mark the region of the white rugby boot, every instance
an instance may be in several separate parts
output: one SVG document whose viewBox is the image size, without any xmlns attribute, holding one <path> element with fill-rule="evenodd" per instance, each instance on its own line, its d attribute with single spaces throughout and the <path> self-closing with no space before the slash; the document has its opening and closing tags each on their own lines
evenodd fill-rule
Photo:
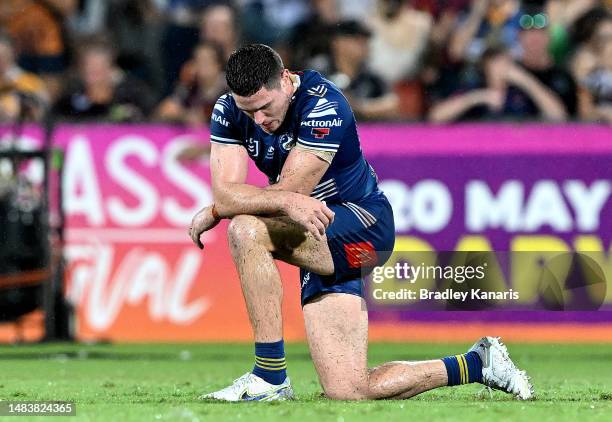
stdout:
<svg viewBox="0 0 612 422">
<path fill-rule="evenodd" d="M 534 392 L 533 388 L 525 371 L 519 370 L 510 358 L 506 346 L 501 342 L 499 337 L 483 337 L 470 348 L 469 352 L 473 351 L 477 352 L 482 361 L 482 376 L 483 384 L 494 389 L 500 390 L 515 395 L 516 399 L 527 400 L 533 397 Z"/>
<path fill-rule="evenodd" d="M 288 376 L 283 383 L 279 385 L 271 384 L 249 372 L 234 381 L 232 385 L 218 391 L 200 396 L 199 399 L 204 400 L 212 399 L 231 402 L 246 401 L 267 401 L 290 400 L 294 398 L 294 393 Z"/>
</svg>

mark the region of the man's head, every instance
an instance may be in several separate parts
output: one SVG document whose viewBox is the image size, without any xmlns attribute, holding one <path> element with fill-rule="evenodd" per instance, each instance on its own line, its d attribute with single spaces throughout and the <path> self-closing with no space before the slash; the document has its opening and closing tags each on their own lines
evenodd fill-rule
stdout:
<svg viewBox="0 0 612 422">
<path fill-rule="evenodd" d="M 229 58 L 226 69 L 226 77 L 227 83 L 239 108 L 252 118 L 264 131 L 271 133 L 277 130 L 284 120 L 295 89 L 289 71 L 285 68 L 279 55 L 271 48 L 262 44 L 251 44 L 236 50 Z"/>
<path fill-rule="evenodd" d="M 214 5 L 206 9 L 202 16 L 200 31 L 201 40 L 212 41 L 226 48 L 232 48 L 237 37 L 236 18 L 234 10 L 230 7 L 226 5 Z"/>
<path fill-rule="evenodd" d="M 524 5 L 522 14 L 519 20 L 520 30 L 519 37 L 519 41 L 521 45 L 522 53 L 521 62 L 528 68 L 536 70 L 546 69 L 552 65 L 552 58 L 549 51 L 550 40 L 549 27 L 549 19 L 542 6 L 532 2 Z"/>
<path fill-rule="evenodd" d="M 115 51 L 109 44 L 103 41 L 93 41 L 85 44 L 81 49 L 79 53 L 79 70 L 80 76 L 86 86 L 107 85 L 111 85 L 115 69 Z"/>
<path fill-rule="evenodd" d="M 341 58 L 350 63 L 354 63 L 358 68 L 367 59 L 369 52 L 369 39 L 371 35 L 370 30 L 357 20 L 348 20 L 337 23 L 333 36 L 331 44 L 333 56 L 336 60 Z"/>
</svg>

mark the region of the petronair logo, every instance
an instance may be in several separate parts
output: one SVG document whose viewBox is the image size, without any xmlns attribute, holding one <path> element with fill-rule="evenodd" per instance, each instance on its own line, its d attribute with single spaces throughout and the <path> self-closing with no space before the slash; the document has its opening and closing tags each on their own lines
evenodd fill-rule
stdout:
<svg viewBox="0 0 612 422">
<path fill-rule="evenodd" d="M 330 102 L 323 98 L 322 98 L 317 101 L 317 103 L 310 113 L 306 118 L 315 118 L 330 115 L 337 115 L 336 110 L 338 106 L 338 102 Z"/>
</svg>

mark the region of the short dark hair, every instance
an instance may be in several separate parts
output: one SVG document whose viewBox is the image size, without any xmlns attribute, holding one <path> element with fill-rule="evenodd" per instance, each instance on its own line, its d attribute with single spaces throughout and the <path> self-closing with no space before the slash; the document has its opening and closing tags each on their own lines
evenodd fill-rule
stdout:
<svg viewBox="0 0 612 422">
<path fill-rule="evenodd" d="M 264 86 L 269 89 L 278 87 L 280 82 L 280 77 L 284 67 L 282 60 L 278 53 L 268 46 L 263 44 L 251 44 L 242 47 L 232 53 L 228 61 L 226 69 L 226 80 L 231 91 L 240 96 L 248 97 L 254 94 Z"/>
</svg>

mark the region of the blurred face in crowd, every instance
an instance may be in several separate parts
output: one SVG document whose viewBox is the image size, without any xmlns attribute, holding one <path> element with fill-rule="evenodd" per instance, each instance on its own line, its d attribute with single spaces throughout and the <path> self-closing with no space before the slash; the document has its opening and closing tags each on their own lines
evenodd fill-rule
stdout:
<svg viewBox="0 0 612 422">
<path fill-rule="evenodd" d="M 522 30 L 519 34 L 519 38 L 523 52 L 522 61 L 527 67 L 533 67 L 535 68 L 548 66 L 551 60 L 549 52 L 550 36 L 547 28 L 541 29 L 532 29 Z"/>
<path fill-rule="evenodd" d="M 14 66 L 14 55 L 12 47 L 8 42 L 2 41 L 0 39 L 0 75 L 3 75 Z"/>
<path fill-rule="evenodd" d="M 272 133 L 280 127 L 284 120 L 289 107 L 294 90 L 293 83 L 290 77 L 289 71 L 285 69 L 282 73 L 278 86 L 269 89 L 264 86 L 251 96 L 245 97 L 233 94 L 236 103 L 240 109 L 253 119 L 255 123 L 268 133 Z"/>
<path fill-rule="evenodd" d="M 81 60 L 80 69 L 81 77 L 86 86 L 95 86 L 112 84 L 113 74 L 113 60 L 112 55 L 110 52 L 100 49 L 95 49 L 85 52 Z"/>
<path fill-rule="evenodd" d="M 340 57 L 359 65 L 365 61 L 368 56 L 369 50 L 368 37 L 361 35 L 340 35 L 335 37 L 332 44 L 335 57 Z"/>
<path fill-rule="evenodd" d="M 195 52 L 194 60 L 198 79 L 205 81 L 214 81 L 219 78 L 222 70 L 221 64 L 218 60 L 218 56 L 213 47 L 209 46 L 199 46 Z"/>
<path fill-rule="evenodd" d="M 213 41 L 225 46 L 234 41 L 235 37 L 235 32 L 233 14 L 231 8 L 224 6 L 213 6 L 208 9 L 203 16 L 201 32 L 203 39 Z"/>
</svg>

